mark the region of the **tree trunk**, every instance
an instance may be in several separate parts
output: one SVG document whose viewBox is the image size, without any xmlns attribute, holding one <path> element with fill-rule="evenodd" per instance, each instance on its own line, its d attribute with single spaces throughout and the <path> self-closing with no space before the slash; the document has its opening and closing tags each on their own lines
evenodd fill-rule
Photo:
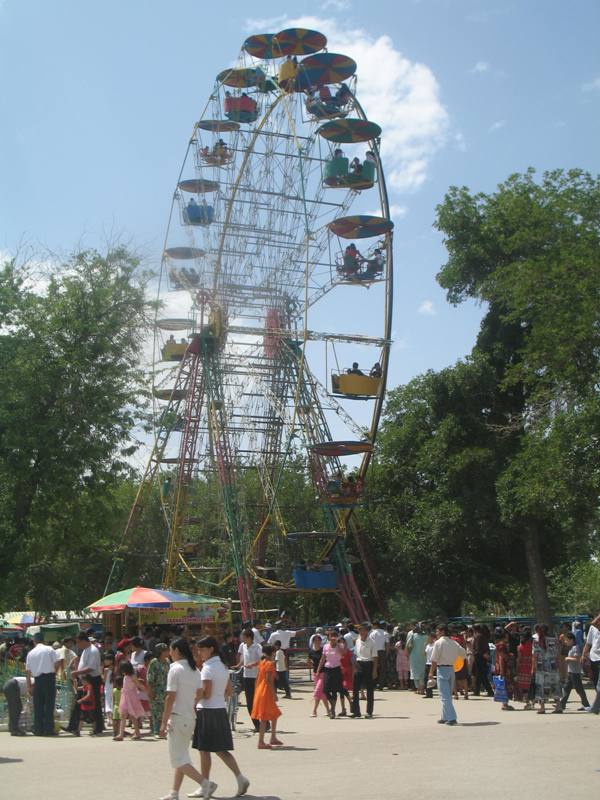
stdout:
<svg viewBox="0 0 600 800">
<path fill-rule="evenodd" d="M 524 538 L 525 555 L 534 604 L 536 622 L 552 626 L 552 616 L 540 549 L 539 536 L 538 531 L 534 528 L 528 528 L 525 533 Z"/>
</svg>

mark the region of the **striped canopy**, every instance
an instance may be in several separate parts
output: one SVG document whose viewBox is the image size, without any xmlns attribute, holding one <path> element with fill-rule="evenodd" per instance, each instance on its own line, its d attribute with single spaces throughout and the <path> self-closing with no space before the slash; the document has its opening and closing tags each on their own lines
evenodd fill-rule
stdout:
<svg viewBox="0 0 600 800">
<path fill-rule="evenodd" d="M 123 610 L 127 608 L 168 608 L 175 604 L 185 603 L 200 604 L 221 603 L 220 599 L 205 596 L 161 589 L 146 588 L 138 586 L 113 593 L 99 599 L 87 607 L 93 613 Z"/>
<path fill-rule="evenodd" d="M 216 181 L 195 178 L 179 181 L 178 186 L 182 191 L 197 194 L 210 193 L 219 190 L 219 183 Z"/>
<path fill-rule="evenodd" d="M 263 82 L 266 78 L 265 73 L 259 68 L 229 68 L 219 73 L 216 80 L 225 85 L 236 88 L 243 88 L 252 87 Z"/>
<path fill-rule="evenodd" d="M 373 446 L 370 442 L 354 441 L 331 441 L 312 445 L 310 449 L 318 455 L 327 456 L 340 456 L 351 455 L 370 452 L 373 450 Z"/>
<path fill-rule="evenodd" d="M 203 257 L 205 255 L 205 251 L 199 248 L 181 246 L 183 247 L 173 247 L 165 249 L 164 254 L 166 257 L 177 260 L 189 260 Z"/>
<path fill-rule="evenodd" d="M 366 120 L 350 118 L 343 119 L 335 119 L 321 125 L 318 130 L 319 135 L 328 140 L 340 143 L 353 143 L 364 142 L 376 139 L 381 136 L 382 130 L 378 124 Z"/>
<path fill-rule="evenodd" d="M 276 53 L 281 56 L 294 55 L 299 56 L 313 54 L 325 48 L 327 44 L 327 39 L 322 33 L 313 30 L 301 28 L 290 28 L 282 31 L 275 35 L 277 44 Z"/>
<path fill-rule="evenodd" d="M 243 49 L 255 58 L 266 59 L 271 59 L 281 57 L 281 52 L 273 34 L 257 34 L 247 38 L 243 45 Z"/>
<path fill-rule="evenodd" d="M 240 126 L 238 122 L 227 120 L 201 120 L 197 123 L 197 127 L 201 129 L 216 132 L 229 132 L 238 130 Z"/>
<path fill-rule="evenodd" d="M 348 239 L 358 239 L 367 238 L 384 235 L 391 231 L 394 227 L 394 223 L 388 219 L 380 217 L 363 215 L 355 215 L 334 220 L 328 224 L 329 229 L 335 234 L 340 237 Z"/>
<path fill-rule="evenodd" d="M 303 59 L 300 63 L 296 83 L 297 91 L 305 91 L 313 87 L 319 87 L 324 85 L 341 83 L 351 77 L 356 71 L 357 66 L 355 61 L 348 56 L 332 53 L 319 53 Z"/>
</svg>

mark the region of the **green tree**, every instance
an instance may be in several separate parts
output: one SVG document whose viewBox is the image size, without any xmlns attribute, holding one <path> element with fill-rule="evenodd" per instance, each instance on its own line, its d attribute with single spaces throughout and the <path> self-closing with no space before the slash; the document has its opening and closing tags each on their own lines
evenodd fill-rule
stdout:
<svg viewBox="0 0 600 800">
<path fill-rule="evenodd" d="M 513 175 L 492 194 L 472 194 L 465 188 L 452 188 L 438 209 L 437 226 L 444 234 L 449 258 L 437 277 L 453 304 L 472 298 L 487 305 L 475 351 L 495 369 L 499 388 L 494 406 L 505 416 L 496 434 L 511 437 L 512 446 L 497 480 L 497 496 L 503 523 L 521 533 L 537 617 L 547 621 L 550 608 L 544 571 L 566 557 L 582 556 L 589 547 L 589 533 L 596 517 L 600 475 L 598 436 L 600 429 L 600 370 L 600 180 L 578 170 L 548 172 L 537 183 L 532 169 L 524 175 Z"/>
<path fill-rule="evenodd" d="M 139 355 L 148 322 L 148 306 L 138 262 L 123 248 L 112 249 L 104 257 L 94 251 L 79 252 L 54 270 L 46 288 L 36 289 L 25 269 L 10 261 L 0 271 L 0 358 L 4 386 L 0 401 L 0 482 L 3 500 L 0 515 L 0 557 L 3 572 L 2 591 L 4 603 L 21 604 L 26 596 L 35 607 L 41 609 L 92 595 L 101 584 L 102 558 L 114 546 L 110 541 L 118 515 L 112 506 L 119 483 L 130 472 L 127 459 L 135 449 L 131 436 L 143 412 L 143 377 L 139 367 Z"/>
<path fill-rule="evenodd" d="M 497 383 L 494 369 L 483 359 L 470 359 L 438 373 L 430 371 L 390 393 L 379 438 L 378 455 L 369 484 L 365 514 L 367 530 L 376 544 L 379 575 L 390 598 L 400 592 L 419 605 L 423 612 L 458 615 L 464 602 L 502 598 L 502 588 L 514 568 L 510 545 L 512 532 L 501 520 L 494 485 L 507 441 L 498 441 L 492 426 L 502 422 L 494 410 Z"/>
</svg>

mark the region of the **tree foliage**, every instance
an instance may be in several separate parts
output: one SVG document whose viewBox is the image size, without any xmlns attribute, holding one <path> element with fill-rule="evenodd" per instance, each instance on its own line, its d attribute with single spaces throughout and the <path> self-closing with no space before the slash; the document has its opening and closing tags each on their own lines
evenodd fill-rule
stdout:
<svg viewBox="0 0 600 800">
<path fill-rule="evenodd" d="M 395 563 L 400 583 L 450 613 L 464 600 L 496 600 L 527 565 L 537 617 L 549 617 L 545 572 L 568 560 L 586 558 L 595 535 L 600 484 L 600 394 L 600 180 L 578 170 L 547 172 L 538 183 L 532 169 L 524 175 L 513 175 L 492 194 L 473 194 L 466 188 L 451 188 L 438 210 L 436 226 L 444 233 L 449 258 L 437 277 L 453 304 L 470 298 L 485 304 L 486 310 L 471 358 L 439 373 L 427 373 L 390 394 L 379 447 L 380 457 L 371 504 L 381 503 L 391 537 L 381 548 Z"/>
<path fill-rule="evenodd" d="M 131 438 L 143 408 L 143 379 L 138 362 L 147 322 L 147 306 L 143 283 L 138 278 L 138 261 L 122 248 L 113 249 L 103 256 L 93 251 L 79 252 L 55 269 L 46 286 L 33 283 L 26 268 L 7 262 L 0 273 L 0 353 L 4 388 L 0 398 L 0 484 L 3 490 L 0 517 L 0 559 L 3 566 L 2 601 L 13 606 L 28 601 L 39 608 L 61 607 L 80 598 L 83 585 L 92 593 L 101 583 L 103 554 L 112 550 L 114 529 L 124 510 L 118 504 L 119 484 L 130 470 L 127 460 L 135 448 Z"/>
</svg>

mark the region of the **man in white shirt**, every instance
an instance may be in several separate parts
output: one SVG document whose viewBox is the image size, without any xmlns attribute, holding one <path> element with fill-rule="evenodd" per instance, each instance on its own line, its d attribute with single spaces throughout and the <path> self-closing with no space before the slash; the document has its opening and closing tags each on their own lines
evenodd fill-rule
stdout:
<svg viewBox="0 0 600 800">
<path fill-rule="evenodd" d="M 361 689 L 365 688 L 367 696 L 367 705 L 366 714 L 367 718 L 372 718 L 374 705 L 374 682 L 377 676 L 378 662 L 378 655 L 375 643 L 369 635 L 369 627 L 365 624 L 360 624 L 358 630 L 358 635 L 354 647 L 355 667 L 353 683 L 352 712 L 351 717 L 356 718 L 361 716 L 359 701 Z"/>
<path fill-rule="evenodd" d="M 26 657 L 26 680 L 28 693 L 33 696 L 34 718 L 34 734 L 38 736 L 54 736 L 54 716 L 56 693 L 56 674 L 62 663 L 56 650 L 43 643 L 43 637 L 42 633 L 36 633 L 33 638 L 36 644 Z M 32 678 L 36 679 L 32 687 Z"/>
<path fill-rule="evenodd" d="M 600 614 L 592 620 L 586 639 L 582 656 L 582 661 L 587 658 L 590 662 L 592 674 L 592 681 L 596 691 L 596 697 L 590 709 L 591 713 L 597 714 L 600 713 Z"/>
<path fill-rule="evenodd" d="M 93 735 L 101 735 L 104 730 L 104 722 L 102 710 L 101 694 L 102 672 L 101 654 L 99 649 L 91 642 L 87 634 L 81 632 L 77 637 L 77 644 L 80 650 L 80 656 L 77 670 L 71 672 L 72 677 L 77 677 L 86 675 L 90 678 L 93 688 L 96 706 L 94 713 L 94 726 Z M 71 728 L 71 720 L 68 727 Z"/>
<path fill-rule="evenodd" d="M 358 634 L 355 629 L 353 624 L 347 623 L 346 627 L 346 631 L 343 635 L 348 650 L 353 650 L 355 643 L 358 638 Z"/>
<path fill-rule="evenodd" d="M 297 630 L 288 630 L 281 628 L 277 628 L 270 636 L 268 640 L 268 644 L 274 645 L 275 640 L 281 642 L 281 649 L 287 654 L 290 647 L 291 639 L 295 637 L 299 633 L 303 632 L 306 628 L 302 628 Z"/>
<path fill-rule="evenodd" d="M 600 675 L 600 614 L 592 620 L 588 632 L 583 650 L 582 659 L 589 659 L 592 671 L 592 680 L 595 687 L 597 685 Z"/>
<path fill-rule="evenodd" d="M 437 684 L 442 700 L 442 716 L 437 722 L 451 726 L 457 725 L 457 716 L 452 700 L 452 693 L 454 678 L 454 664 L 458 657 L 466 659 L 466 650 L 450 637 L 448 625 L 441 624 L 437 626 L 436 633 L 437 638 L 434 644 L 431 656 L 431 668 L 429 674 L 430 680 L 437 675 Z"/>
<path fill-rule="evenodd" d="M 242 642 L 238 649 L 239 658 L 235 668 L 236 669 L 243 667 L 243 684 L 247 707 L 249 715 L 256 730 L 259 731 L 259 721 L 252 719 L 252 711 L 256 680 L 258 672 L 258 664 L 262 657 L 262 647 L 254 642 L 254 636 L 252 630 L 247 629 L 242 631 Z"/>
<path fill-rule="evenodd" d="M 382 690 L 386 687 L 386 660 L 387 644 L 389 641 L 389 634 L 386 633 L 384 621 L 377 621 L 373 623 L 373 628 L 370 633 L 369 636 L 376 646 L 378 659 L 378 688 Z"/>
</svg>

